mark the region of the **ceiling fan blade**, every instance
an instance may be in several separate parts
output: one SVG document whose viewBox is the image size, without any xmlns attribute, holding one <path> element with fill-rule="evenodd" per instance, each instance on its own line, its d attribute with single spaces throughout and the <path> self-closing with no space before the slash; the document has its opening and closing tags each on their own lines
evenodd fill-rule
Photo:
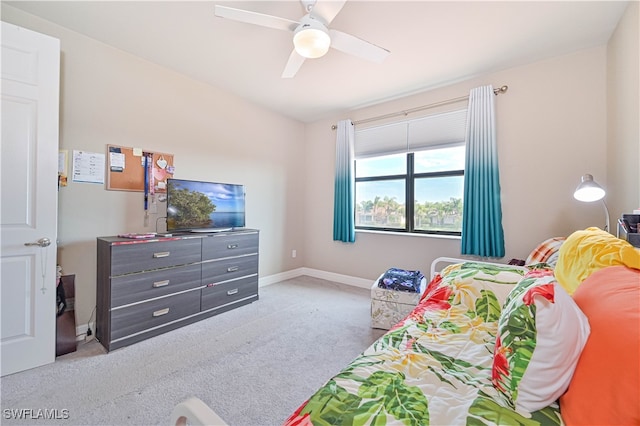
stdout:
<svg viewBox="0 0 640 426">
<path fill-rule="evenodd" d="M 341 0 L 337 1 L 333 0 L 317 0 L 315 4 L 312 9 L 311 14 L 315 17 L 317 17 L 324 21 L 325 25 L 329 25 L 341 10 L 346 2 L 346 0 Z"/>
<path fill-rule="evenodd" d="M 329 30 L 331 41 L 331 47 L 348 54 L 370 61 L 378 63 L 382 63 L 391 52 L 386 49 L 382 48 L 352 35 L 336 30 Z"/>
<path fill-rule="evenodd" d="M 292 31 L 300 24 L 296 21 L 290 20 L 288 19 L 260 13 L 227 7 L 225 6 L 215 5 L 215 15 L 219 17 L 231 19 L 237 21 L 281 30 Z"/>
<path fill-rule="evenodd" d="M 294 50 L 293 50 L 290 56 L 283 72 L 281 76 L 283 78 L 290 78 L 294 77 L 306 59 L 300 55 Z"/>
</svg>

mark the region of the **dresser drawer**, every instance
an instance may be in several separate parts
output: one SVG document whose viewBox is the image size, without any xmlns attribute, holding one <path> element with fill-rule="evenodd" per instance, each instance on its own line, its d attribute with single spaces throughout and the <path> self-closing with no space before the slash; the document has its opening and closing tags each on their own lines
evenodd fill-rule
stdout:
<svg viewBox="0 0 640 426">
<path fill-rule="evenodd" d="M 202 295 L 201 310 L 204 311 L 238 301 L 245 298 L 258 295 L 258 277 L 254 276 L 211 286 L 202 289 Z"/>
<path fill-rule="evenodd" d="M 186 239 L 166 241 L 156 241 L 140 243 L 112 245 L 111 273 L 112 277 L 129 273 L 187 264 L 201 261 L 201 238 L 194 238 L 192 239 Z"/>
<path fill-rule="evenodd" d="M 230 259 L 226 259 L 218 261 L 211 261 L 202 263 L 202 285 L 209 285 L 235 279 L 249 275 L 253 275 L 258 273 L 258 255 L 249 255 Z"/>
<path fill-rule="evenodd" d="M 164 269 L 148 272 L 119 276 L 111 279 L 111 307 L 117 307 L 144 300 L 163 296 L 201 286 L 201 264 L 197 264 Z"/>
<path fill-rule="evenodd" d="M 258 232 L 250 233 L 214 234 L 202 239 L 202 260 L 206 260 L 230 257 L 242 255 L 258 253 Z"/>
<path fill-rule="evenodd" d="M 188 291 L 188 292 L 142 303 L 118 309 L 111 309 L 111 340 L 122 338 L 147 329 L 165 324 L 199 312 L 200 308 L 201 290 Z"/>
</svg>

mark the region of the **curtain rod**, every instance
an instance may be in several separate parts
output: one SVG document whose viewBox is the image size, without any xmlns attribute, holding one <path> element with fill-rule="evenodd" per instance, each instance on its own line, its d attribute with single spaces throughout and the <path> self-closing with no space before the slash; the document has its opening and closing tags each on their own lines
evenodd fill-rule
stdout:
<svg viewBox="0 0 640 426">
<path fill-rule="evenodd" d="M 449 104 L 463 101 L 468 99 L 470 95 L 467 95 L 438 102 L 410 109 L 364 119 L 352 122 L 355 125 L 370 122 L 402 115 L 406 116 L 411 113 L 417 112 L 428 109 Z M 497 95 L 507 92 L 508 86 L 504 85 L 500 87 L 493 90 L 494 94 Z M 334 130 L 337 129 L 337 124 L 333 124 L 330 129 Z"/>
</svg>

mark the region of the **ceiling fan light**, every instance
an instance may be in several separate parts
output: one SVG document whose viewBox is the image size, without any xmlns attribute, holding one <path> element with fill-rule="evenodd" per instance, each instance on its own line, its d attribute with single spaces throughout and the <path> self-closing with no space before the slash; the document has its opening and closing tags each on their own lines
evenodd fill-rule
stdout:
<svg viewBox="0 0 640 426">
<path fill-rule="evenodd" d="M 296 31 L 293 40 L 294 46 L 297 53 L 302 56 L 309 59 L 318 58 L 324 56 L 329 49 L 331 42 L 328 32 L 322 28 L 316 28 L 305 26 Z"/>
</svg>

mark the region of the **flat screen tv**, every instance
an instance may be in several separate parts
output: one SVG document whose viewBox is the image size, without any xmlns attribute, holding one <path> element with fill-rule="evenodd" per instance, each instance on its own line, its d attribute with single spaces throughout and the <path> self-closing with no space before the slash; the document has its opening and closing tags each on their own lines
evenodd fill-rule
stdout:
<svg viewBox="0 0 640 426">
<path fill-rule="evenodd" d="M 176 179 L 167 179 L 167 231 L 216 232 L 245 227 L 245 191 L 243 185 L 235 184 L 200 181 Z"/>
</svg>

